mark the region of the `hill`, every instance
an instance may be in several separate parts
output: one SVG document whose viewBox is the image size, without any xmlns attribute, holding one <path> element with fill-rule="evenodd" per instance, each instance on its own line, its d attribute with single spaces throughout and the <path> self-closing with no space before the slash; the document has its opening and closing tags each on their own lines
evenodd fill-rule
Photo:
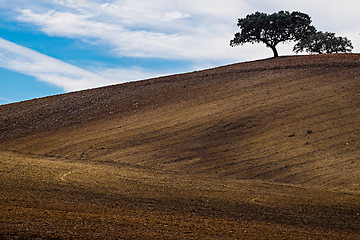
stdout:
<svg viewBox="0 0 360 240">
<path fill-rule="evenodd" d="M 360 157 L 359 133 L 360 129 L 360 54 L 334 54 L 284 57 L 229 65 L 212 69 L 48 97 L 19 103 L 0 106 L 1 178 L 4 194 L 0 200 L 3 208 L 0 229 L 4 238 L 72 238 L 170 238 L 211 239 L 217 238 L 278 239 L 284 238 L 357 239 L 360 234 Z"/>
</svg>

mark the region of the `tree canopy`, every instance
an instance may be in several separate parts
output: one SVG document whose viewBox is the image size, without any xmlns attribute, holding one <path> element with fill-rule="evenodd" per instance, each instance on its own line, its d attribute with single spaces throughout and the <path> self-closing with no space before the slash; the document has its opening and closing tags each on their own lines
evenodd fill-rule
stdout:
<svg viewBox="0 0 360 240">
<path fill-rule="evenodd" d="M 306 38 L 302 39 L 294 46 L 294 50 L 296 53 L 305 51 L 311 53 L 327 54 L 331 53 L 346 52 L 351 52 L 353 48 L 351 41 L 344 37 L 336 37 L 334 33 L 324 32 L 319 31 L 314 34 Z"/>
<path fill-rule="evenodd" d="M 311 24 L 311 19 L 307 14 L 295 11 L 291 13 L 287 11 L 280 11 L 277 13 L 269 14 L 258 12 L 248 15 L 244 18 L 238 20 L 237 26 L 240 28 L 240 32 L 236 33 L 233 40 L 229 41 L 232 47 L 246 43 L 264 43 L 267 47 L 271 48 L 274 54 L 274 57 L 278 57 L 278 53 L 276 47 L 280 42 L 294 41 L 298 41 L 314 34 L 317 30 Z"/>
</svg>

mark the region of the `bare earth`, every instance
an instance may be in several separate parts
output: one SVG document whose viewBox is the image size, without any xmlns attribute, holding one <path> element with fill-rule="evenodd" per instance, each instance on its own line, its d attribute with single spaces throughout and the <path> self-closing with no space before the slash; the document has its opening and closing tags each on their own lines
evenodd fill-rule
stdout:
<svg viewBox="0 0 360 240">
<path fill-rule="evenodd" d="M 360 239 L 360 54 L 333 54 L 323 55 L 283 57 L 230 65 L 207 70 L 77 92 L 0 106 L 0 239 Z"/>
</svg>

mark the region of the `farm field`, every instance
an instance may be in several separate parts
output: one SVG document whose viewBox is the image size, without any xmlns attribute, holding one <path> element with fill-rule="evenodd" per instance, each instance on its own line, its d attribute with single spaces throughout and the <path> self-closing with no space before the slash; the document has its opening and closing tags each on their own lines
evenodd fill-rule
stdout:
<svg viewBox="0 0 360 240">
<path fill-rule="evenodd" d="M 360 54 L 333 54 L 328 55 L 292 56 L 235 64 L 206 70 L 87 90 L 0 106 L 0 239 L 360 239 Z"/>
</svg>

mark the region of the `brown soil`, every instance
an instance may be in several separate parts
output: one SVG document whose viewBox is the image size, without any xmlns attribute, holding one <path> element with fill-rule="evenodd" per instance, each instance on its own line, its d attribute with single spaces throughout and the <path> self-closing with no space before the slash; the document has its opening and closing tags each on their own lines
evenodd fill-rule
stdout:
<svg viewBox="0 0 360 240">
<path fill-rule="evenodd" d="M 321 55 L 283 57 L 237 64 L 201 71 L 77 92 L 0 106 L 0 185 L 2 190 L 0 224 L 0 238 L 9 239 L 104 239 L 350 239 L 360 239 L 360 55 L 355 54 Z"/>
</svg>

